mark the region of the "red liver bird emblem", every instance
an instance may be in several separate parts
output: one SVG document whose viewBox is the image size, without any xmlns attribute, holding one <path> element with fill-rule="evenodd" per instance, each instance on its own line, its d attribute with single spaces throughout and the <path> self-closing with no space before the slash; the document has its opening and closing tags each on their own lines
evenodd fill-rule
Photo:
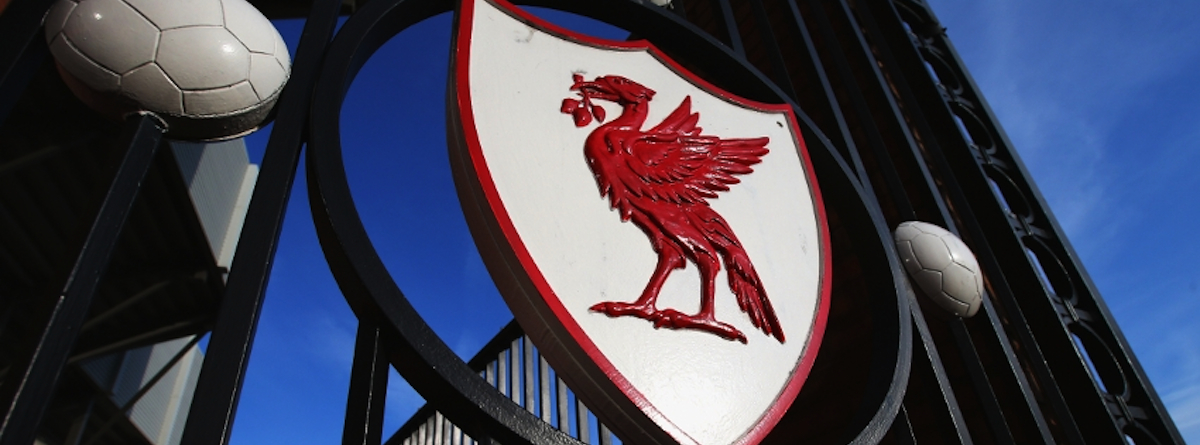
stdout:
<svg viewBox="0 0 1200 445">
<path fill-rule="evenodd" d="M 573 116 L 576 126 L 605 121 L 605 110 L 591 101 L 599 99 L 614 102 L 622 107 L 621 115 L 593 130 L 585 139 L 584 154 L 602 195 L 625 221 L 630 221 L 646 233 L 658 257 L 656 267 L 640 297 L 634 302 L 600 302 L 589 309 L 612 317 L 630 316 L 651 320 L 656 328 L 695 329 L 709 332 L 729 340 L 748 341 L 738 328 L 716 319 L 714 309 L 717 275 L 724 263 L 730 289 L 754 326 L 783 343 L 785 336 L 761 281 L 744 248 L 725 219 L 706 202 L 741 181 L 734 175 L 747 175 L 768 151 L 769 138 L 725 139 L 700 133 L 698 112 L 692 112 L 690 95 L 656 127 L 642 131 L 655 91 L 622 76 L 608 75 L 587 82 L 578 73 L 571 88 L 581 97 L 563 99 L 562 111 Z M 658 309 L 655 304 L 664 283 L 673 270 L 685 268 L 689 260 L 698 267 L 701 279 L 700 311 L 693 316 L 674 309 Z"/>
</svg>

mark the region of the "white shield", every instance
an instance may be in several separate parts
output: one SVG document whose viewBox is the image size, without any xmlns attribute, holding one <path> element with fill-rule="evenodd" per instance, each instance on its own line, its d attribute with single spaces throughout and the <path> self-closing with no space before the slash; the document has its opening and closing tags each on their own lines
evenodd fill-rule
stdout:
<svg viewBox="0 0 1200 445">
<path fill-rule="evenodd" d="M 516 318 L 554 368 L 605 422 L 631 443 L 670 441 L 704 444 L 757 443 L 777 423 L 803 385 L 818 350 L 829 303 L 829 243 L 820 197 L 795 119 L 788 106 L 755 103 L 731 95 L 690 74 L 645 42 L 602 41 L 554 27 L 500 0 L 465 0 L 458 13 L 450 105 L 452 158 L 465 213 L 486 263 Z M 733 184 L 706 202 L 728 225 L 751 261 L 784 335 L 772 336 L 754 325 L 727 282 L 729 263 L 722 263 L 716 278 L 713 315 L 745 335 L 744 344 L 703 329 L 657 327 L 653 317 L 613 316 L 592 309 L 600 302 L 635 302 L 644 292 L 659 260 L 650 230 L 629 221 L 604 197 L 584 149 L 589 135 L 631 112 L 613 100 L 604 100 L 595 89 L 570 89 L 602 76 L 621 76 L 654 91 L 642 131 L 659 125 L 689 97 L 702 134 L 725 140 L 767 138 L 767 153 Z M 693 253 L 681 268 L 671 271 L 661 286 L 655 308 L 693 315 L 701 309 L 701 275 Z M 586 107 L 585 117 L 568 113 L 578 107 Z"/>
</svg>

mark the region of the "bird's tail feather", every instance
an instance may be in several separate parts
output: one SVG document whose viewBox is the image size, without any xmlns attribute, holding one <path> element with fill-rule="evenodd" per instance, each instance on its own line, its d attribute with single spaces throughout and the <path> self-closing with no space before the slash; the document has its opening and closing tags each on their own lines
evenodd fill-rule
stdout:
<svg viewBox="0 0 1200 445">
<path fill-rule="evenodd" d="M 781 343 L 785 342 L 785 337 L 777 317 L 759 278 L 745 251 L 740 246 L 734 245 L 726 246 L 724 258 L 730 287 L 737 299 L 740 308 L 748 314 L 754 326 L 760 329 L 765 333 L 774 337 Z"/>
</svg>

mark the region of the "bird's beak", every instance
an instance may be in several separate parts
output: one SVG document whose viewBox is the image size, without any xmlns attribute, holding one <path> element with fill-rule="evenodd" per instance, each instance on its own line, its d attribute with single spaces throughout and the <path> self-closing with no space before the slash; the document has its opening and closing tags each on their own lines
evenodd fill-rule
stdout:
<svg viewBox="0 0 1200 445">
<path fill-rule="evenodd" d="M 615 101 L 619 98 L 615 90 L 610 87 L 607 82 L 583 81 L 580 77 L 571 88 L 571 90 L 577 90 L 582 92 L 589 97 L 603 99 L 611 101 Z"/>
</svg>

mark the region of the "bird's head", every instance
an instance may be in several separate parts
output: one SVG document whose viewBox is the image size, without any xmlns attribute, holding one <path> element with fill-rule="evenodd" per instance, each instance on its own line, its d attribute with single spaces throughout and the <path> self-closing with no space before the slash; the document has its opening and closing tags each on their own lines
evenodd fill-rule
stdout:
<svg viewBox="0 0 1200 445">
<path fill-rule="evenodd" d="M 574 84 L 571 89 L 579 91 L 588 97 L 608 100 L 622 105 L 647 102 L 654 96 L 655 91 L 624 77 L 616 75 L 600 76 L 592 81 L 584 81 L 582 76 L 576 75 Z"/>
</svg>

